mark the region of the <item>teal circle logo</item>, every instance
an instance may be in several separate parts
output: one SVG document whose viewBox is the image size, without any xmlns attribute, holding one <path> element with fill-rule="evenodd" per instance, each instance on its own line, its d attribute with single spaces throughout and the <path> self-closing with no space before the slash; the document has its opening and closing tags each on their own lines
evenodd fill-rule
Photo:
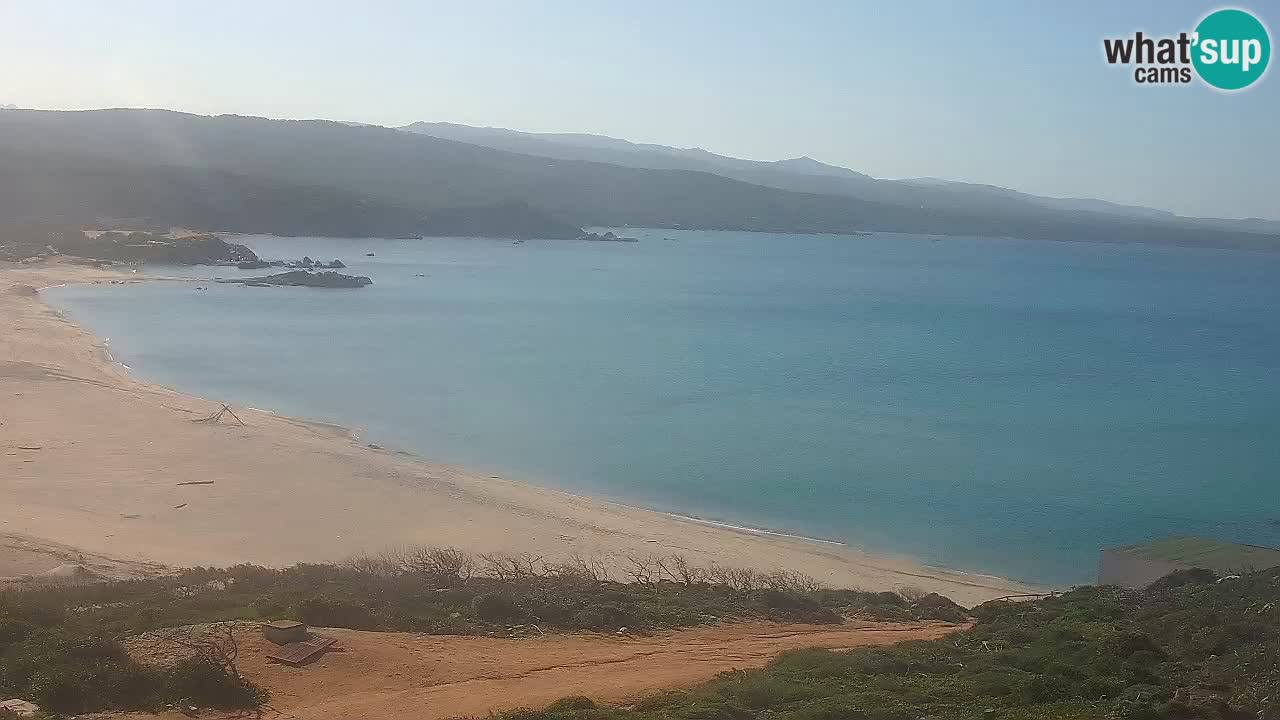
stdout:
<svg viewBox="0 0 1280 720">
<path fill-rule="evenodd" d="M 1270 58 L 1270 40 L 1266 27 L 1250 13 L 1237 9 L 1222 9 L 1209 14 L 1196 26 L 1192 62 L 1200 78 L 1210 86 L 1227 91 L 1243 89 L 1253 84 L 1265 73 Z"/>
</svg>

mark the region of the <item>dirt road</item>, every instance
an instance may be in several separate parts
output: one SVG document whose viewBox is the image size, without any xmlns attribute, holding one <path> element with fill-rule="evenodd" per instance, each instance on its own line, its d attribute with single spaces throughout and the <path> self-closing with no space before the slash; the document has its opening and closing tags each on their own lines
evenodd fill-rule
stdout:
<svg viewBox="0 0 1280 720">
<path fill-rule="evenodd" d="M 691 686 L 729 670 L 760 667 L 783 651 L 811 647 L 842 649 L 940 637 L 956 627 L 935 623 L 913 624 L 863 623 L 828 626 L 745 623 L 673 632 L 647 637 L 596 635 L 561 635 L 511 640 L 485 637 L 430 636 L 398 633 L 375 633 L 336 629 L 318 631 L 339 641 L 337 648 L 306 667 L 294 668 L 265 662 L 262 655 L 271 647 L 254 628 L 241 631 L 241 672 L 272 692 L 272 716 L 310 720 L 350 720 L 362 718 L 427 720 L 480 715 L 522 707 L 539 708 L 565 696 L 585 695 L 599 702 L 619 703 L 661 690 Z"/>
</svg>

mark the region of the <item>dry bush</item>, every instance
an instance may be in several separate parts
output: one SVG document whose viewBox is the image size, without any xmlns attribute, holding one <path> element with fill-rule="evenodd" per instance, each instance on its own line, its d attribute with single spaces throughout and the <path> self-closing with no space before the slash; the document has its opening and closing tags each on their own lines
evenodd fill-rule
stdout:
<svg viewBox="0 0 1280 720">
<path fill-rule="evenodd" d="M 393 577 L 403 573 L 403 564 L 397 556 L 398 550 L 389 550 L 377 555 L 372 555 L 364 552 L 354 555 L 342 562 L 339 566 L 360 574 L 376 577 Z"/>
<path fill-rule="evenodd" d="M 475 559 L 468 553 L 449 547 L 425 546 L 403 546 L 388 549 L 376 555 L 361 553 L 351 557 L 341 563 L 342 567 L 360 574 L 382 578 L 395 577 L 407 574 L 418 574 L 426 576 L 434 581 L 449 584 L 468 581 L 475 573 Z"/>
<path fill-rule="evenodd" d="M 661 559 L 654 555 L 644 556 L 630 554 L 625 557 L 626 564 L 622 572 L 635 583 L 642 585 L 651 585 L 662 579 Z"/>
<path fill-rule="evenodd" d="M 515 580 L 532 578 L 541 576 L 544 565 L 542 556 L 535 556 L 529 553 L 515 553 L 498 552 L 478 554 L 478 564 L 481 574 L 487 577 L 502 580 Z"/>
<path fill-rule="evenodd" d="M 778 570 L 763 577 L 767 588 L 799 593 L 806 593 L 815 592 L 826 589 L 824 584 L 812 577 L 796 571 Z"/>
<path fill-rule="evenodd" d="M 910 603 L 916 602 L 927 595 L 928 593 L 919 587 L 911 585 L 899 585 L 894 588 L 894 592 Z"/>
<path fill-rule="evenodd" d="M 437 582 L 450 584 L 469 581 L 475 572 L 475 559 L 469 554 L 450 547 L 418 546 L 405 549 L 401 554 L 403 566 L 407 571 L 424 575 Z"/>
<path fill-rule="evenodd" d="M 766 587 L 765 576 L 754 569 L 748 568 L 713 565 L 707 569 L 708 582 L 724 585 L 739 591 L 754 591 Z"/>
<path fill-rule="evenodd" d="M 588 559 L 575 552 L 564 561 L 559 563 L 548 563 L 543 566 L 544 575 L 549 578 L 598 584 L 610 581 L 610 577 L 606 565 L 601 561 L 594 558 Z"/>
<path fill-rule="evenodd" d="M 164 629 L 150 633 L 151 637 L 162 643 L 180 648 L 191 657 L 198 658 L 222 669 L 233 677 L 237 678 L 241 677 L 238 668 L 239 646 L 235 635 L 236 623 L 228 621 L 199 626 L 188 626 Z"/>
<path fill-rule="evenodd" d="M 709 574 L 706 568 L 691 564 L 685 556 L 678 554 L 674 554 L 660 560 L 661 565 L 663 570 L 670 579 L 687 586 L 707 582 Z"/>
<path fill-rule="evenodd" d="M 441 584 L 465 583 L 475 576 L 499 580 L 517 580 L 535 578 L 550 578 L 600 584 L 611 580 L 608 565 L 602 560 L 584 557 L 576 553 L 559 562 L 545 560 L 543 556 L 526 553 L 497 552 L 474 555 L 449 547 L 429 546 L 407 546 L 389 549 L 377 555 L 362 553 L 347 559 L 341 566 L 358 573 L 380 578 L 396 577 L 408 574 L 421 575 Z M 685 555 L 627 554 L 617 565 L 625 580 L 640 585 L 652 585 L 665 581 L 691 586 L 701 584 L 719 584 L 744 592 L 766 589 L 803 593 L 825 589 L 824 585 L 812 577 L 791 570 L 780 570 L 764 573 L 751 568 L 714 565 L 706 567 L 695 565 Z M 901 588 L 899 592 L 911 592 L 912 588 Z"/>
</svg>

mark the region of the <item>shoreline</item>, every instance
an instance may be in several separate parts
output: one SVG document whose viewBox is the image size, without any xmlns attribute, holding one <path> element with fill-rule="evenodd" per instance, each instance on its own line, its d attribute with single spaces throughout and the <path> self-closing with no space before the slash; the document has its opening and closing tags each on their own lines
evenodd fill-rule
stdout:
<svg viewBox="0 0 1280 720">
<path fill-rule="evenodd" d="M 691 515 L 653 510 L 654 512 L 683 521 L 716 527 L 752 535 L 769 536 L 842 547 L 849 547 L 848 543 L 842 541 L 827 539 L 763 528 L 736 524 L 703 518 Z"/>
<path fill-rule="evenodd" d="M 868 552 L 837 542 L 644 509 L 479 474 L 396 451 L 365 447 L 353 440 L 353 429 L 237 406 L 246 426 L 193 422 L 214 413 L 221 404 L 136 380 L 101 341 L 45 303 L 36 288 L 126 280 L 119 271 L 46 261 L 32 264 L 0 264 L 0 396 L 15 402 L 0 415 L 0 474 L 17 479 L 0 487 L 0 538 L 22 538 L 26 548 L 44 543 L 61 548 L 78 548 L 87 556 L 111 558 L 126 567 L 225 565 L 247 562 L 269 566 L 338 561 L 355 554 L 410 544 L 449 545 L 473 552 L 527 552 L 553 559 L 580 555 L 604 559 L 617 573 L 628 556 L 681 553 L 699 565 L 747 566 L 763 572 L 782 569 L 806 573 L 831 586 L 883 590 L 909 586 L 948 595 L 965 606 L 1037 588 L 999 578 L 926 565 L 911 558 Z M 17 560 L 8 545 L 0 544 L 0 577 L 13 574 L 5 566 L 35 568 L 39 562 Z M 126 277 L 141 282 L 162 278 L 139 274 Z M 194 488 L 175 483 L 194 480 L 208 483 Z"/>
</svg>

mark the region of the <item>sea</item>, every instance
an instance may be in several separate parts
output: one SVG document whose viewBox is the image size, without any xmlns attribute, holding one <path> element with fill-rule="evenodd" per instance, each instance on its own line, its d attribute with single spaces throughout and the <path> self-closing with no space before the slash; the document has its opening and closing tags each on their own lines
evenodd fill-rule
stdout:
<svg viewBox="0 0 1280 720">
<path fill-rule="evenodd" d="M 367 441 L 495 475 L 700 519 L 839 542 L 870 551 L 909 555 L 935 565 L 1059 587 L 1092 581 L 1100 548 L 1181 534 L 1280 547 L 1280 254 L 1169 247 L 885 234 L 852 237 L 610 228 L 637 243 L 446 238 L 415 240 L 231 237 L 270 259 L 339 259 L 375 284 L 360 290 L 250 287 L 209 282 L 71 286 L 44 291 L 49 302 L 107 342 L 114 357 L 142 379 L 217 400 L 360 428 Z M 252 275 L 231 268 L 150 268 L 147 272 L 199 277 Z"/>
</svg>

